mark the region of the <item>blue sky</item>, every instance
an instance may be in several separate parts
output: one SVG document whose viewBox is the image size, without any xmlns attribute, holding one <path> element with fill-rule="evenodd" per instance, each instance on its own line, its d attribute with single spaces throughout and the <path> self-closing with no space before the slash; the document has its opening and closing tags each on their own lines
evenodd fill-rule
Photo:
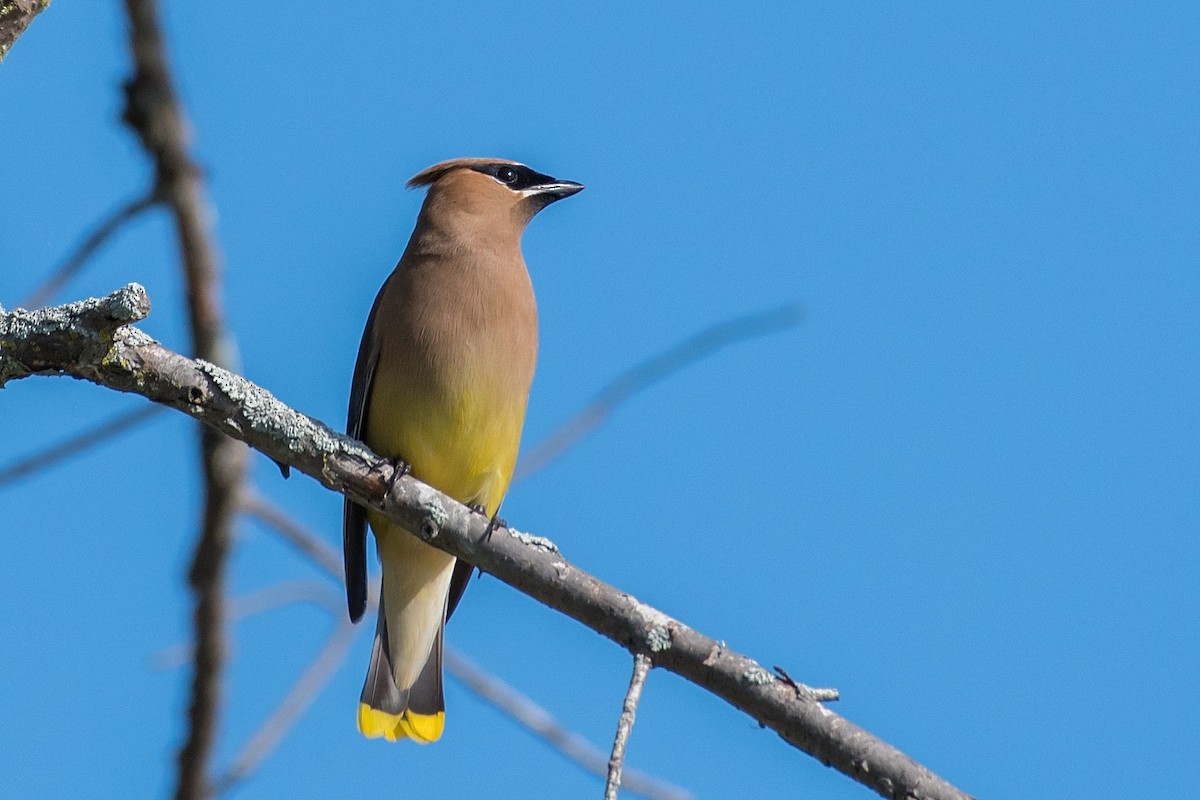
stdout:
<svg viewBox="0 0 1200 800">
<path fill-rule="evenodd" d="M 589 188 L 535 219 L 524 242 L 540 305 L 542 349 L 526 427 L 527 446 L 555 428 L 620 371 L 716 321 L 793 302 L 806 311 L 799 328 L 729 348 L 640 395 L 551 467 L 513 488 L 504 509 L 514 526 L 552 537 L 578 565 L 797 679 L 842 690 L 836 709 L 979 797 L 1183 796 L 1197 783 L 1200 530 L 1200 122 L 1195 4 L 876 5 L 696 4 L 367 4 L 337 11 L 322 3 L 212 5 L 167 3 L 171 52 L 213 197 L 227 273 L 226 304 L 245 374 L 303 411 L 340 425 L 358 338 L 375 292 L 402 250 L 421 198 L 402 183 L 430 162 L 468 154 L 511 157 Z M 185 671 L 160 669 L 156 654 L 188 636 L 183 575 L 198 514 L 192 423 L 168 414 L 124 438 L 0 492 L 0 632 L 0 783 L 12 796 L 161 796 L 169 790 L 185 698 Z M 96 219 L 145 189 L 149 167 L 120 121 L 120 82 L 129 73 L 119 3 L 54 3 L 0 66 L 5 233 L 0 242 L 0 305 L 16 306 Z M 598 797 L 601 785 L 450 682 L 446 738 L 427 749 L 362 740 L 352 719 L 370 645 L 365 630 L 343 668 L 271 760 L 235 796 Z M 834 799 L 872 796 L 695 687 L 655 670 L 645 691 L 627 762 L 706 797 L 795 795 Z M 488 578 L 475 582 L 449 629 L 449 641 L 597 744 L 608 747 L 628 677 L 628 656 L 586 629 Z M 289 687 L 332 627 L 323 609 L 300 605 L 246 619 L 235 627 L 219 763 L 225 764 Z M 103 293 L 136 279 L 156 305 L 144 328 L 170 346 L 187 349 L 171 229 L 160 212 L 131 224 L 59 299 Z M 143 401 L 72 381 L 34 379 L 0 391 L 0 464 Z M 261 529 L 246 523 L 231 568 L 235 595 L 319 574 Z M 256 485 L 336 544 L 339 498 L 256 457 Z"/>
</svg>

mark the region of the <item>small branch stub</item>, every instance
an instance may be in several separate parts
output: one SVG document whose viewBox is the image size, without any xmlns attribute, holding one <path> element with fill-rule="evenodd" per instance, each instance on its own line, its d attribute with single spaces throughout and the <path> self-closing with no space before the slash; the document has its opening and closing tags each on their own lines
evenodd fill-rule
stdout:
<svg viewBox="0 0 1200 800">
<path fill-rule="evenodd" d="M 57 373 L 70 372 L 72 367 L 85 367 L 117 355 L 110 353 L 117 332 L 126 324 L 144 319 L 150 312 L 150 302 L 144 287 L 131 283 L 102 298 L 94 298 L 31 311 L 19 308 L 0 316 L 0 337 L 4 338 L 0 351 L 0 388 L 9 380 L 41 372 Z"/>
</svg>

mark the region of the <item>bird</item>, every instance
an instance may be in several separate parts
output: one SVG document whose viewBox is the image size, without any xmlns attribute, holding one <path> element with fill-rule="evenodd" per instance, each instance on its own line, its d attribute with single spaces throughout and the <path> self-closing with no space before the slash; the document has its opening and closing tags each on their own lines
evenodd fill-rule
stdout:
<svg viewBox="0 0 1200 800">
<path fill-rule="evenodd" d="M 494 525 L 515 466 L 538 349 L 536 300 L 520 246 L 527 223 L 542 209 L 585 188 L 577 182 L 556 179 L 513 160 L 461 157 L 430 166 L 408 181 L 409 188 L 428 187 L 407 248 L 375 298 L 360 345 L 351 384 L 347 432 L 384 456 L 400 460 L 415 477 L 489 517 Z M 358 728 L 365 737 L 432 743 L 442 736 L 445 715 L 442 679 L 444 625 L 460 600 L 475 567 L 427 544 L 378 513 L 346 500 L 343 515 L 343 544 L 349 617 L 357 623 L 365 612 L 367 597 L 366 528 L 371 525 L 382 569 L 376 630 L 357 716 Z"/>
</svg>

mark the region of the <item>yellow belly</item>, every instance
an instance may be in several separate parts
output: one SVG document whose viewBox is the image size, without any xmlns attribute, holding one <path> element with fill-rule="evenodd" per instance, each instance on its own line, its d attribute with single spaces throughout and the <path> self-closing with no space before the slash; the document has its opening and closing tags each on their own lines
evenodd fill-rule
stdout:
<svg viewBox="0 0 1200 800">
<path fill-rule="evenodd" d="M 367 422 L 367 443 L 382 454 L 403 459 L 411 466 L 414 476 L 467 505 L 481 505 L 490 516 L 496 512 L 510 482 L 518 451 L 525 408 L 524 397 L 506 402 L 490 393 L 461 393 L 454 397 L 431 397 L 390 385 L 378 375 Z"/>
</svg>

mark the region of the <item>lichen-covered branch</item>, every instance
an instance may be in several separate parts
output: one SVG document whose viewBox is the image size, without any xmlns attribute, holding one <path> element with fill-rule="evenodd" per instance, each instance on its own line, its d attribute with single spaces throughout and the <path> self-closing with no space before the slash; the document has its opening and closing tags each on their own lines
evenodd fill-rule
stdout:
<svg viewBox="0 0 1200 800">
<path fill-rule="evenodd" d="M 50 0 L 0 0 L 0 62 L 2 62 L 16 40 L 28 27 L 36 16 L 49 6 Z"/>
<path fill-rule="evenodd" d="M 632 652 L 648 654 L 654 666 L 668 669 L 729 702 L 797 747 L 888 798 L 967 800 L 967 795 L 879 738 L 822 706 L 806 686 L 781 680 L 752 659 L 670 617 L 576 567 L 548 540 L 507 529 L 486 536 L 487 519 L 395 468 L 394 463 L 310 417 L 290 409 L 265 390 L 217 366 L 173 353 L 125 322 L 136 321 L 149 310 L 144 290 L 133 284 L 105 298 L 36 312 L 17 311 L 0 317 L 0 384 L 32 374 L 67 374 L 122 391 L 137 393 L 183 412 L 385 515 L 431 544 L 467 560 L 510 585 L 592 628 Z"/>
</svg>

